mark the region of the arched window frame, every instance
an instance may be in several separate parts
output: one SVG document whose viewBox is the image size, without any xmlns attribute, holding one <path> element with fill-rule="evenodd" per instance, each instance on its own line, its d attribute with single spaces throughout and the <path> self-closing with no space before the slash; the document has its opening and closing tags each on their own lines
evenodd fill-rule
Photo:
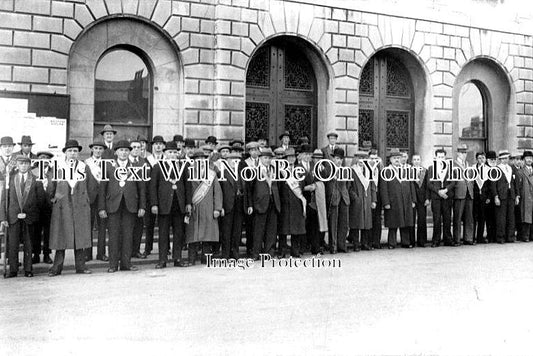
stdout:
<svg viewBox="0 0 533 356">
<path fill-rule="evenodd" d="M 120 45 L 113 46 L 107 49 L 98 59 L 94 69 L 95 106 L 96 108 L 96 73 L 101 62 L 104 57 L 113 51 L 122 50 L 130 52 L 139 57 L 139 58 L 144 64 L 148 73 L 148 96 L 147 121 L 143 123 L 134 122 L 130 123 L 117 122 L 113 121 L 97 121 L 96 116 L 96 109 L 94 112 L 94 124 L 99 126 L 108 124 L 112 125 L 120 131 L 120 127 L 128 126 L 129 127 L 145 128 L 148 134 L 147 137 L 151 137 L 153 129 L 153 114 L 154 80 L 154 76 L 153 65 L 150 61 L 148 56 L 141 50 L 137 47 L 125 44 L 118 44 Z"/>
</svg>

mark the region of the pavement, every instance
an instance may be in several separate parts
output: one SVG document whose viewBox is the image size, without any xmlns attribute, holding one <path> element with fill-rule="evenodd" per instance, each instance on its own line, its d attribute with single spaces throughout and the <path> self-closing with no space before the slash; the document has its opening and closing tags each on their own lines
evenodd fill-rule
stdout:
<svg viewBox="0 0 533 356">
<path fill-rule="evenodd" d="M 533 243 L 364 251 L 322 256 L 327 259 L 339 258 L 339 268 L 316 267 L 298 268 L 259 266 L 257 262 L 250 268 L 208 268 L 203 265 L 155 270 L 152 265 L 141 265 L 139 271 L 108 274 L 104 268 L 95 268 L 93 275 L 76 275 L 70 270 L 53 279 L 41 273 L 32 278 L 0 279 L 0 355 L 151 355 L 168 352 L 191 355 L 239 355 L 245 353 L 263 355 L 520 355 L 533 354 Z"/>
</svg>

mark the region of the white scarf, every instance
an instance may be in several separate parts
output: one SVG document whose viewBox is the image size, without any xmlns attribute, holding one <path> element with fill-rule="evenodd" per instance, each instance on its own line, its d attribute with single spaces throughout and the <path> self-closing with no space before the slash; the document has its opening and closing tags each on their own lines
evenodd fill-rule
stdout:
<svg viewBox="0 0 533 356">
<path fill-rule="evenodd" d="M 499 164 L 498 167 L 502 170 L 505 175 L 508 185 L 509 189 L 511 187 L 512 173 L 512 169 L 509 165 L 503 164 Z"/>
</svg>

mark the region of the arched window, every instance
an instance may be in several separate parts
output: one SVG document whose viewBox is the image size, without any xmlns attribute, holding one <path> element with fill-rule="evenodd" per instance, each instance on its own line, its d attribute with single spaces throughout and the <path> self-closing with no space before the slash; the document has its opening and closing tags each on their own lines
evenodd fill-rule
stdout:
<svg viewBox="0 0 533 356">
<path fill-rule="evenodd" d="M 128 48 L 117 47 L 106 52 L 100 59 L 96 67 L 95 80 L 95 103 L 94 134 L 98 134 L 105 124 L 111 124 L 118 132 L 118 138 L 131 138 L 141 134 L 149 138 L 151 131 L 151 114 L 152 80 L 150 70 L 141 57 Z"/>
<path fill-rule="evenodd" d="M 462 86 L 459 95 L 458 111 L 459 137 L 459 144 L 464 144 L 468 145 L 469 149 L 467 160 L 470 162 L 475 162 L 475 152 L 485 152 L 487 148 L 487 139 L 486 106 L 482 91 L 479 86 L 482 84 L 473 81 L 469 81 Z"/>
</svg>

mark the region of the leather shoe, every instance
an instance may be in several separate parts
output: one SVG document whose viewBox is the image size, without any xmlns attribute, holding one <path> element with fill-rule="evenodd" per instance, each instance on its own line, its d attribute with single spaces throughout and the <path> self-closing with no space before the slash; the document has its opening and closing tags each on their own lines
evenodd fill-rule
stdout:
<svg viewBox="0 0 533 356">
<path fill-rule="evenodd" d="M 146 255 L 143 253 L 137 253 L 133 256 L 131 257 L 141 259 L 146 259 Z"/>
<path fill-rule="evenodd" d="M 140 269 L 136 266 L 132 265 L 128 268 L 121 268 L 121 271 L 137 271 Z"/>
<path fill-rule="evenodd" d="M 151 251 L 149 251 L 145 250 L 143 254 L 146 256 L 149 256 L 151 253 Z"/>
<path fill-rule="evenodd" d="M 433 248 L 438 247 L 441 245 L 438 243 L 433 243 L 431 246 Z"/>
<path fill-rule="evenodd" d="M 117 272 L 117 268 L 110 268 L 106 271 L 109 273 L 113 273 Z"/>
<path fill-rule="evenodd" d="M 188 267 L 188 264 L 180 260 L 176 260 L 175 262 L 174 260 L 174 267 Z"/>
<path fill-rule="evenodd" d="M 47 264 L 52 264 L 53 262 L 53 261 L 50 257 L 49 255 L 44 255 L 43 262 Z"/>
<path fill-rule="evenodd" d="M 53 277 L 57 276 L 61 274 L 61 272 L 59 272 L 49 271 L 48 275 L 49 277 Z"/>
<path fill-rule="evenodd" d="M 7 274 L 3 277 L 6 278 L 12 278 L 17 277 L 17 272 L 11 272 Z"/>
<path fill-rule="evenodd" d="M 164 262 L 159 262 L 161 263 L 157 263 L 155 267 L 157 269 L 167 268 L 166 267 L 166 263 Z"/>
<path fill-rule="evenodd" d="M 77 274 L 91 274 L 92 272 L 91 270 L 87 269 L 83 270 L 76 271 Z"/>
<path fill-rule="evenodd" d="M 34 276 L 33 272 L 29 271 L 30 272 L 25 272 L 25 277 L 29 277 L 30 278 Z"/>
<path fill-rule="evenodd" d="M 104 262 L 108 262 L 109 260 L 108 256 L 104 255 L 100 256 L 97 256 L 97 260 L 104 261 Z"/>
</svg>

